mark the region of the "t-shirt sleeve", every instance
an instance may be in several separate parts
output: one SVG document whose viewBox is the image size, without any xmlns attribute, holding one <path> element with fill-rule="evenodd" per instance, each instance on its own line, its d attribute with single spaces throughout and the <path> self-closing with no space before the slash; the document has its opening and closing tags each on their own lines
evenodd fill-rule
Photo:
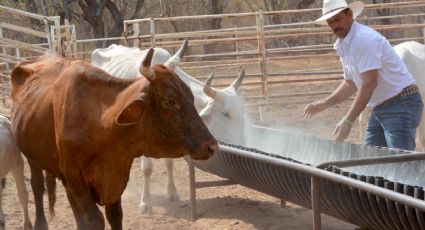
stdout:
<svg viewBox="0 0 425 230">
<path fill-rule="evenodd" d="M 376 37 L 371 40 L 369 39 L 362 39 L 362 43 L 357 46 L 357 50 L 356 51 L 357 55 L 355 55 L 358 63 L 358 69 L 361 74 L 370 70 L 379 69 L 382 67 L 382 52 L 383 54 L 382 47 L 382 40 L 378 37 Z"/>
</svg>

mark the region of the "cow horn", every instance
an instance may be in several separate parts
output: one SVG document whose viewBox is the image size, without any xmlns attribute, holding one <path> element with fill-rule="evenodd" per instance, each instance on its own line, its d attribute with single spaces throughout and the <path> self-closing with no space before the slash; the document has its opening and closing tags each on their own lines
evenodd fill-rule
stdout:
<svg viewBox="0 0 425 230">
<path fill-rule="evenodd" d="M 239 75 L 230 86 L 236 88 L 234 89 L 238 89 L 240 86 L 243 79 L 245 75 L 245 72 L 243 68 L 240 68 Z"/>
<path fill-rule="evenodd" d="M 141 67 L 140 68 L 139 72 L 150 81 L 154 80 L 155 78 L 155 74 L 150 66 L 151 66 L 152 58 L 154 53 L 154 49 L 152 48 L 150 48 L 145 58 L 142 63 L 143 63 Z"/>
<path fill-rule="evenodd" d="M 214 90 L 211 86 L 211 83 L 214 76 L 214 72 L 213 71 L 207 79 L 204 86 L 204 93 L 208 96 L 212 98 L 215 98 L 216 94 L 215 88 Z"/>
<path fill-rule="evenodd" d="M 188 44 L 188 40 L 185 40 L 180 48 L 173 56 L 168 59 L 166 63 L 163 64 L 168 67 L 174 70 L 177 65 L 178 65 L 180 61 L 183 57 L 185 52 L 186 52 Z"/>
</svg>

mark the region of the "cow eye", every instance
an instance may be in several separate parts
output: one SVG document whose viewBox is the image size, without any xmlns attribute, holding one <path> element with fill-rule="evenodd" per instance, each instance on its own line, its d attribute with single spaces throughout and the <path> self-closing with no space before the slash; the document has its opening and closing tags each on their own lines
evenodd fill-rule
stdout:
<svg viewBox="0 0 425 230">
<path fill-rule="evenodd" d="M 227 112 L 223 112 L 222 115 L 227 118 L 230 118 L 230 114 Z"/>
<path fill-rule="evenodd" d="M 177 103 L 173 100 L 168 100 L 168 106 L 170 107 L 174 107 L 176 104 Z"/>
</svg>

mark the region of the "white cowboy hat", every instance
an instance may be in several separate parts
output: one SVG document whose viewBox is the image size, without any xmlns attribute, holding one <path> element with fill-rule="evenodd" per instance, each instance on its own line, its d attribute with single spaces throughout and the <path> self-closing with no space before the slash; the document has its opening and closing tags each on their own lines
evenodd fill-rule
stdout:
<svg viewBox="0 0 425 230">
<path fill-rule="evenodd" d="M 353 2 L 349 4 L 347 4 L 345 0 L 323 0 L 323 4 L 322 11 L 323 15 L 321 17 L 314 21 L 317 24 L 323 25 L 327 25 L 327 24 L 326 20 L 334 16 L 345 9 L 349 8 L 352 10 L 353 14 L 353 18 L 355 18 L 361 14 L 364 8 L 364 3 L 360 1 Z"/>
</svg>

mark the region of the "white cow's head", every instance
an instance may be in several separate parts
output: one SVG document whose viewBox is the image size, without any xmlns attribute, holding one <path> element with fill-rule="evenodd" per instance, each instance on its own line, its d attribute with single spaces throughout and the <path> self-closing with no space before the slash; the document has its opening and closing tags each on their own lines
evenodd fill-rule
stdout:
<svg viewBox="0 0 425 230">
<path fill-rule="evenodd" d="M 236 91 L 240 85 L 244 76 L 244 72 L 242 69 L 238 77 L 231 85 L 224 89 L 218 90 L 211 87 L 211 83 L 214 74 L 211 74 L 204 85 L 204 93 L 212 99 L 208 103 L 199 113 L 210 131 L 218 140 L 228 143 L 241 145 L 245 144 L 245 139 L 244 135 L 245 127 L 245 108 Z"/>
</svg>

